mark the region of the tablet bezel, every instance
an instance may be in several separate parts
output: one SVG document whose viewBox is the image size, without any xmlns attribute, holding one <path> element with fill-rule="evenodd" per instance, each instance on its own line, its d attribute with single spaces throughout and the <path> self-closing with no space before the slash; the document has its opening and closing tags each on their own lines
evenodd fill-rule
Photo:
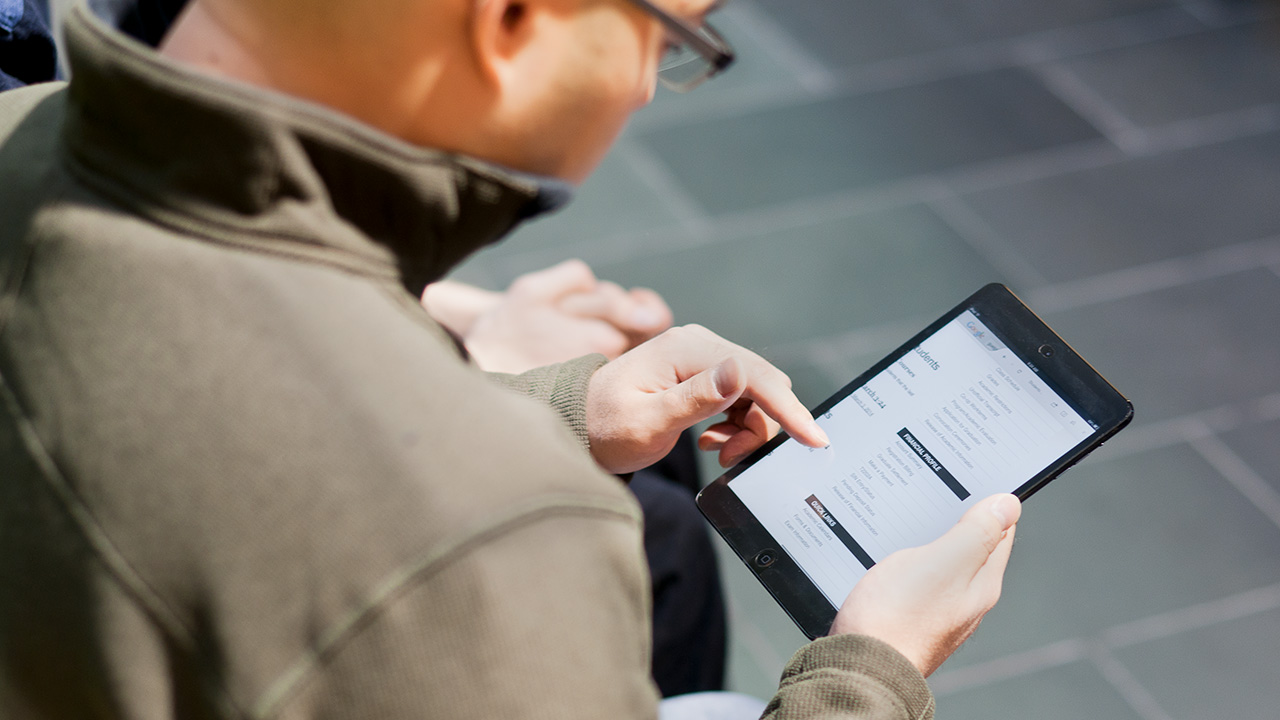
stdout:
<svg viewBox="0 0 1280 720">
<path fill-rule="evenodd" d="M 1098 426 L 1092 434 L 1011 492 L 1025 500 L 1128 424 L 1134 415 L 1131 403 L 1004 285 L 993 282 L 967 298 L 815 408 L 814 417 L 822 415 L 967 310 L 973 311 L 1002 342 L 1082 415 Z M 696 500 L 702 513 L 810 640 L 827 633 L 837 611 L 803 571 L 728 487 L 732 480 L 789 439 L 784 433 L 770 441 L 704 488 Z M 1053 347 L 1051 356 L 1042 355 L 1039 349 L 1046 345 Z"/>
</svg>

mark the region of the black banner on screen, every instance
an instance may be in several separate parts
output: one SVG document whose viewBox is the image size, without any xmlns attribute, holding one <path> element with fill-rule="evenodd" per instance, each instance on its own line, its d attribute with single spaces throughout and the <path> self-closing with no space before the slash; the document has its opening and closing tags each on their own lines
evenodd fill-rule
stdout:
<svg viewBox="0 0 1280 720">
<path fill-rule="evenodd" d="M 909 430 L 904 428 L 897 433 L 904 442 L 941 480 L 961 501 L 967 499 L 971 493 L 937 460 Z"/>
<path fill-rule="evenodd" d="M 846 546 L 865 568 L 870 569 L 875 563 L 869 555 L 830 513 L 814 494 L 806 499 L 807 504 L 830 529 L 837 538 Z"/>
</svg>

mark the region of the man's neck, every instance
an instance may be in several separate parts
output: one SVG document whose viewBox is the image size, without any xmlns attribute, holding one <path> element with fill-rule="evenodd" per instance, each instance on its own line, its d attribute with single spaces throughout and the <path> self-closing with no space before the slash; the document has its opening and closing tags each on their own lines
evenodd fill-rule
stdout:
<svg viewBox="0 0 1280 720">
<path fill-rule="evenodd" d="M 275 87 L 273 79 L 262 63 L 260 56 L 249 48 L 242 37 L 231 29 L 232 25 L 216 9 L 212 9 L 199 0 L 192 0 L 188 5 L 165 37 L 159 49 L 161 54 L 214 75 L 265 87 Z"/>
</svg>

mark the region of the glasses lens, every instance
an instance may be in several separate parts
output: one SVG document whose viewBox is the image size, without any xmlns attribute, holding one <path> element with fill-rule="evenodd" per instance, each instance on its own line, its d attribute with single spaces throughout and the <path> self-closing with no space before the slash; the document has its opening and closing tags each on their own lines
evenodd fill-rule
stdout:
<svg viewBox="0 0 1280 720">
<path fill-rule="evenodd" d="M 705 80 L 711 73 L 712 64 L 700 54 L 686 45 L 674 45 L 667 50 L 660 62 L 659 69 L 659 79 L 670 88 L 679 91 L 690 89 Z"/>
<path fill-rule="evenodd" d="M 688 42 L 672 40 L 659 65 L 659 78 L 667 87 L 680 92 L 687 92 L 727 67 L 732 60 L 732 51 L 728 45 L 712 27 L 705 24 L 697 29 L 697 34 L 712 48 L 716 48 L 724 57 L 725 62 L 719 65 L 705 54 L 696 49 Z"/>
</svg>

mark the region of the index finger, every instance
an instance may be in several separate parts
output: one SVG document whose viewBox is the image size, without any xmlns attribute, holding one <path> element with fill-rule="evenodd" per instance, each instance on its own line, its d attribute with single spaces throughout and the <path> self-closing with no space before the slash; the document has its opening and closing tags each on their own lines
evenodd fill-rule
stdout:
<svg viewBox="0 0 1280 720">
<path fill-rule="evenodd" d="M 703 370 L 731 357 L 738 359 L 743 369 L 740 397 L 754 402 L 792 437 L 807 446 L 818 448 L 829 446 L 830 440 L 805 407 L 792 392 L 790 379 L 782 372 L 755 353 L 724 339 L 707 329 L 696 325 L 688 325 L 672 330 L 657 339 L 679 349 L 672 356 L 676 382 L 683 382 Z"/>
<path fill-rule="evenodd" d="M 809 447 L 816 448 L 826 448 L 832 443 L 824 430 L 819 426 L 806 408 L 791 392 L 789 388 L 781 389 L 763 384 L 754 388 L 750 387 L 744 395 L 752 400 L 770 417 L 774 419 L 789 436 Z"/>
<path fill-rule="evenodd" d="M 747 385 L 742 396 L 752 401 L 768 416 L 777 422 L 788 435 L 809 447 L 822 448 L 830 445 L 830 439 L 816 422 L 812 415 L 793 393 L 790 380 L 786 375 L 759 356 L 744 350 L 754 361 L 747 360 L 744 364 L 747 368 Z"/>
</svg>

